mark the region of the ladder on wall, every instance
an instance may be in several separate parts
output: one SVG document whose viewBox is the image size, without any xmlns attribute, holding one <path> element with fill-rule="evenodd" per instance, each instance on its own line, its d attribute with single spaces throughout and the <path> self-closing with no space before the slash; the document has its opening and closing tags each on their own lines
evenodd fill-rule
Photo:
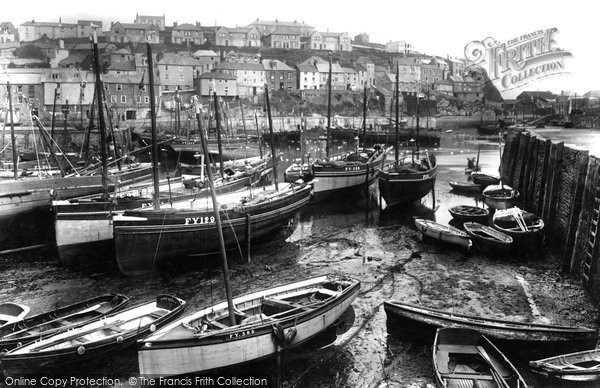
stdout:
<svg viewBox="0 0 600 388">
<path fill-rule="evenodd" d="M 598 225 L 600 218 L 600 186 L 596 186 L 596 192 L 594 196 L 594 204 L 592 212 L 591 222 L 586 251 L 585 257 L 583 263 L 582 274 L 586 285 L 589 281 L 594 253 L 596 244 L 596 238 L 598 230 Z"/>
</svg>

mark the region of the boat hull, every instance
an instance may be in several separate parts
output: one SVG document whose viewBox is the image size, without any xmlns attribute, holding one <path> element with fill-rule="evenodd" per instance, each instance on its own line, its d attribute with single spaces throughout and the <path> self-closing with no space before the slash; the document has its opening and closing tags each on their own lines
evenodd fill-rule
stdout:
<svg viewBox="0 0 600 388">
<path fill-rule="evenodd" d="M 427 236 L 443 242 L 459 246 L 468 250 L 472 247 L 472 242 L 467 234 L 455 228 L 442 225 L 429 220 L 419 219 L 415 219 L 415 225 L 421 234 L 419 238 L 423 239 L 423 236 Z"/>
<path fill-rule="evenodd" d="M 600 352 L 596 349 L 561 355 L 535 361 L 530 361 L 529 365 L 532 371 L 546 377 L 571 381 L 595 381 L 600 380 L 600 370 L 598 366 L 600 363 Z"/>
<path fill-rule="evenodd" d="M 365 188 L 374 183 L 383 165 L 385 157 L 385 152 L 378 152 L 380 153 L 369 162 L 350 165 L 343 163 L 337 164 L 334 159 L 332 163 L 314 164 L 312 168 L 312 175 L 315 180 L 314 185 L 314 192 L 315 198 L 322 198 L 337 193 Z"/>
<path fill-rule="evenodd" d="M 420 200 L 433 190 L 437 173 L 437 165 L 434 169 L 423 172 L 409 173 L 394 172 L 393 170 L 384 170 L 380 172 L 378 182 L 380 193 L 385 200 L 388 206 L 393 206 L 413 203 Z"/>
<path fill-rule="evenodd" d="M 215 227 L 213 209 L 198 211 L 172 211 L 168 209 L 162 210 L 137 212 L 135 217 L 122 220 L 113 219 L 113 229 L 115 245 L 115 254 L 118 267 L 123 274 L 131 276 L 150 274 L 157 271 L 160 266 L 172 258 L 180 258 L 192 255 L 206 255 L 218 253 L 220 248 L 218 235 Z M 247 241 L 248 222 L 251 239 L 258 239 L 291 222 L 299 210 L 310 201 L 311 187 L 306 186 L 297 190 L 293 194 L 268 203 L 251 206 L 239 210 L 233 209 L 221 214 L 223 235 L 226 249 L 233 248 Z"/>
<path fill-rule="evenodd" d="M 474 222 L 467 222 L 463 225 L 467 234 L 469 235 L 475 246 L 484 252 L 495 254 L 499 253 L 504 254 L 509 253 L 513 247 L 513 238 L 493 228 Z"/>
<path fill-rule="evenodd" d="M 463 205 L 459 205 L 449 209 L 449 213 L 450 213 L 454 220 L 461 224 L 468 222 L 477 222 L 486 225 L 489 223 L 489 210 L 473 206 Z"/>
<path fill-rule="evenodd" d="M 266 358 L 275 355 L 280 348 L 274 338 L 273 329 L 270 322 L 256 326 L 249 330 L 225 334 L 217 334 L 204 338 L 200 337 L 177 340 L 158 340 L 147 343 L 149 339 L 140 341 L 138 351 L 139 373 L 150 376 L 171 375 L 205 372 L 246 363 Z M 277 321 L 285 332 L 295 327 L 296 333 L 290 343 L 286 345 L 284 349 L 289 349 L 304 343 L 322 332 L 336 322 L 349 307 L 360 291 L 360 284 L 357 280 L 334 300 L 304 314 L 297 315 Z M 237 306 L 244 297 L 233 299 L 233 304 Z M 223 307 L 224 303 L 214 306 L 215 311 Z M 254 298 L 256 296 L 250 295 L 246 299 Z M 266 290 L 265 294 L 271 294 L 270 290 Z"/>
<path fill-rule="evenodd" d="M 593 348 L 598 340 L 598 330 L 583 328 L 577 328 L 516 322 L 493 319 L 487 319 L 452 313 L 394 301 L 386 301 L 383 306 L 387 316 L 388 329 L 397 333 L 403 333 L 407 332 L 413 335 L 418 333 L 425 341 L 431 343 L 437 329 L 441 327 L 462 328 L 468 328 L 476 330 L 493 340 L 507 351 L 511 350 L 532 355 L 541 355 L 556 354 L 556 352 L 573 352 Z"/>
</svg>

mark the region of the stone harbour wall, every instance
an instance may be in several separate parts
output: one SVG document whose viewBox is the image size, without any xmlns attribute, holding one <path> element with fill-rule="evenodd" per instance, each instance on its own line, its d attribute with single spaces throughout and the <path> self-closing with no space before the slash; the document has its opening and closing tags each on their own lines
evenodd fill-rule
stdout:
<svg viewBox="0 0 600 388">
<path fill-rule="evenodd" d="M 596 300 L 600 300 L 600 239 L 596 239 L 600 217 L 600 159 L 589 155 L 588 151 L 566 146 L 562 143 L 536 137 L 527 132 L 511 132 L 507 138 L 502 158 L 501 173 L 504 181 L 521 192 L 521 202 L 519 206 L 542 217 L 545 224 L 546 247 L 560 256 L 563 270 L 580 279 L 589 292 Z"/>
</svg>

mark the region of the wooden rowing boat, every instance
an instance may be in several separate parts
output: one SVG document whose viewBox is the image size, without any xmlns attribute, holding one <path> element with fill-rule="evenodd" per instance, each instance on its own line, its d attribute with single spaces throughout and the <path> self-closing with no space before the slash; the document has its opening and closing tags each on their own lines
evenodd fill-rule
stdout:
<svg viewBox="0 0 600 388">
<path fill-rule="evenodd" d="M 475 184 L 479 184 L 483 186 L 494 185 L 500 183 L 500 178 L 496 176 L 491 175 L 480 172 L 472 172 L 471 175 L 472 180 Z"/>
<path fill-rule="evenodd" d="M 419 218 L 416 218 L 414 222 L 419 232 L 418 239 L 423 240 L 424 236 L 428 236 L 437 240 L 463 247 L 469 250 L 472 245 L 472 242 L 467 234 L 456 228 L 440 224 L 433 221 Z"/>
<path fill-rule="evenodd" d="M 275 355 L 280 349 L 296 346 L 319 334 L 334 323 L 348 309 L 360 291 L 360 281 L 343 276 L 328 275 L 256 292 L 232 299 L 236 325 L 231 325 L 227 300 L 194 313 L 174 322 L 139 342 L 138 357 L 140 373 L 146 376 L 176 375 L 203 372 L 241 364 Z"/>
<path fill-rule="evenodd" d="M 492 220 L 492 226 L 496 229 L 512 237 L 516 249 L 539 250 L 543 242 L 543 237 L 544 221 L 535 214 L 521 210 L 517 207 L 508 209 L 499 210 L 494 213 Z"/>
<path fill-rule="evenodd" d="M 126 347 L 134 344 L 137 339 L 142 338 L 173 319 L 184 310 L 186 302 L 173 296 L 167 295 L 160 295 L 154 301 L 138 305 L 87 324 L 23 345 L 4 354 L 1 365 L 4 376 L 15 376 L 50 373 L 55 370 L 72 370 L 74 365 L 87 364 L 97 361 L 103 357 L 116 352 Z"/>
<path fill-rule="evenodd" d="M 0 304 L 0 329 L 11 324 L 12 323 L 23 320 L 25 316 L 29 313 L 30 309 L 29 307 L 24 305 L 8 302 Z"/>
<path fill-rule="evenodd" d="M 490 208 L 498 210 L 502 210 L 516 206 L 519 196 L 519 192 L 511 187 L 506 185 L 489 185 L 484 189 L 482 193 L 484 201 Z"/>
<path fill-rule="evenodd" d="M 46 337 L 51 334 L 56 334 L 78 325 L 89 323 L 106 315 L 119 311 L 127 305 L 130 299 L 125 296 L 120 294 L 107 294 L 63 307 L 44 313 L 29 317 L 21 321 L 6 325 L 0 328 L 0 350 L 5 351 L 35 340 L 42 337 Z"/>
<path fill-rule="evenodd" d="M 439 328 L 436 333 L 433 349 L 433 361 L 437 387 L 444 388 L 474 387 L 497 388 L 527 388 L 526 382 L 509 360 L 490 340 L 476 330 L 459 328 Z"/>
<path fill-rule="evenodd" d="M 533 372 L 546 376 L 564 380 L 577 381 L 589 381 L 600 380 L 600 349 L 593 349 L 574 353 L 560 355 L 529 362 L 529 366 Z"/>
<path fill-rule="evenodd" d="M 465 192 L 480 193 L 482 189 L 482 185 L 474 183 L 468 182 L 463 182 L 451 181 L 453 182 L 449 182 L 449 184 L 452 188 L 454 190 Z"/>
<path fill-rule="evenodd" d="M 460 205 L 449 208 L 449 212 L 453 218 L 460 223 L 471 222 L 477 222 L 483 224 L 487 224 L 489 219 L 489 211 L 486 209 L 480 207 L 467 205 Z"/>
<path fill-rule="evenodd" d="M 476 247 L 485 252 L 492 253 L 504 253 L 511 250 L 513 242 L 513 238 L 508 235 L 488 226 L 475 222 L 467 222 L 463 224 L 463 226 L 466 232 L 470 237 Z"/>
<path fill-rule="evenodd" d="M 509 349 L 521 352 L 547 355 L 558 352 L 573 352 L 593 348 L 598 340 L 598 329 L 550 325 L 485 318 L 449 312 L 391 300 L 384 302 L 384 307 L 388 320 L 388 330 L 405 331 L 422 334 L 428 342 L 432 339 L 436 329 L 442 327 L 465 328 L 475 329 L 494 341 L 499 345 L 504 345 Z"/>
</svg>

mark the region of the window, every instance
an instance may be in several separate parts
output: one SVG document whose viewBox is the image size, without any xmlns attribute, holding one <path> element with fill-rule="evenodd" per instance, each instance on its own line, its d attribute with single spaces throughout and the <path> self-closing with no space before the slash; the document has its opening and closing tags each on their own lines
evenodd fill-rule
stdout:
<svg viewBox="0 0 600 388">
<path fill-rule="evenodd" d="M 125 95 L 121 95 L 121 103 L 127 103 L 127 97 Z"/>
<path fill-rule="evenodd" d="M 181 73 L 179 76 L 179 81 L 183 81 L 184 79 L 183 75 Z"/>
<path fill-rule="evenodd" d="M 138 104 L 141 103 L 141 95 L 140 97 L 139 95 L 135 97 L 136 104 L 137 102 Z"/>
<path fill-rule="evenodd" d="M 169 85 L 164 85 L 164 90 L 166 91 L 170 90 L 169 87 Z"/>
<path fill-rule="evenodd" d="M 221 79 L 219 79 L 218 83 L 221 84 L 223 83 L 223 80 Z"/>
<path fill-rule="evenodd" d="M 111 95 L 110 98 L 111 103 L 116 103 L 117 101 L 116 95 Z"/>
<path fill-rule="evenodd" d="M 169 74 L 164 74 L 164 78 L 165 80 L 169 80 Z"/>
<path fill-rule="evenodd" d="M 181 73 L 183 70 L 183 66 L 179 66 L 178 69 Z"/>
<path fill-rule="evenodd" d="M 168 65 L 165 65 L 165 71 L 168 71 Z"/>
<path fill-rule="evenodd" d="M 22 93 L 23 92 L 22 87 L 23 89 L 22 85 L 18 85 L 17 87 L 17 91 L 18 93 Z"/>
<path fill-rule="evenodd" d="M 145 96 L 144 98 L 144 102 L 145 104 L 149 104 L 150 100 L 149 102 L 149 96 Z"/>
<path fill-rule="evenodd" d="M 51 76 L 52 79 L 58 79 L 59 77 L 60 76 L 56 73 L 52 73 Z"/>
<path fill-rule="evenodd" d="M 129 120 L 135 120 L 136 118 L 136 111 L 134 110 L 127 110 L 126 113 L 126 119 Z"/>
<path fill-rule="evenodd" d="M 225 86 L 224 91 L 225 95 L 228 95 L 228 90 L 229 92 L 228 88 L 229 90 L 228 86 Z"/>
<path fill-rule="evenodd" d="M 116 90 L 119 91 L 123 90 L 122 89 L 122 85 L 121 84 L 117 84 L 116 86 Z"/>
</svg>

